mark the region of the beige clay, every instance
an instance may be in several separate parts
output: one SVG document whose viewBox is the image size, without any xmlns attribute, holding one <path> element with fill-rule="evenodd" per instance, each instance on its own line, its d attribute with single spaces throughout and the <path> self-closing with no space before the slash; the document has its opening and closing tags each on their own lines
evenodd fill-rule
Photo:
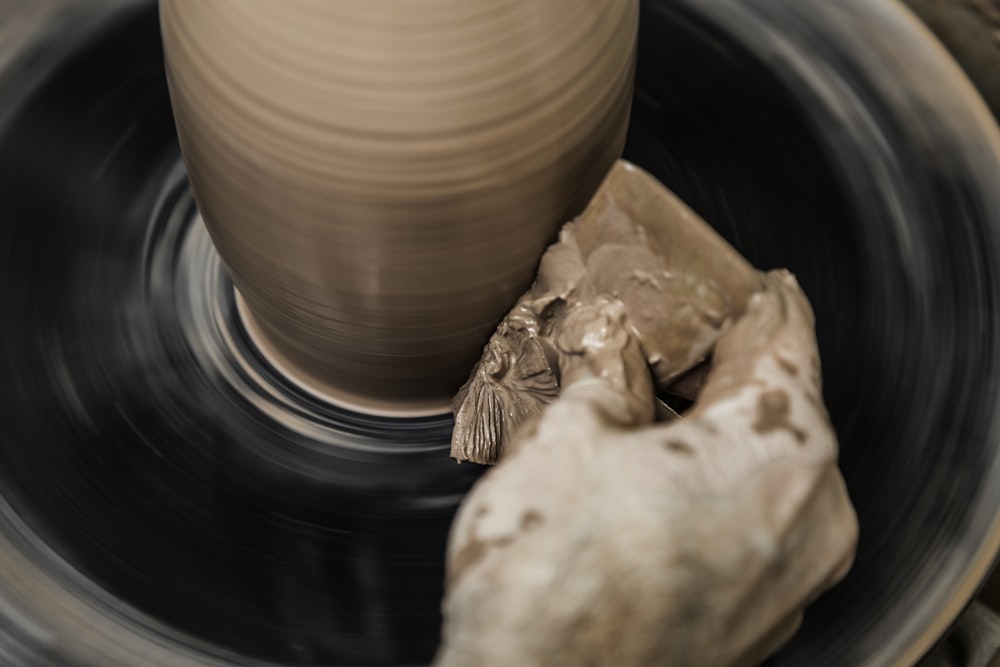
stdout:
<svg viewBox="0 0 1000 667">
<path fill-rule="evenodd" d="M 367 411 L 396 414 L 444 411 L 498 320 L 530 282 L 540 256 L 562 222 L 579 212 L 623 147 L 631 98 L 638 16 L 638 0 L 425 0 L 160 0 L 161 19 L 171 98 L 184 158 L 205 224 L 245 303 L 250 327 L 264 353 L 300 385 L 336 402 Z"/>
</svg>

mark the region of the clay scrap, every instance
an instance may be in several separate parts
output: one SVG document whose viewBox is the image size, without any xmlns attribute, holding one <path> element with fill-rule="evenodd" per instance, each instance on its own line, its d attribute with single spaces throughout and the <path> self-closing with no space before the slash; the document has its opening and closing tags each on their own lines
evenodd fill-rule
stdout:
<svg viewBox="0 0 1000 667">
<path fill-rule="evenodd" d="M 559 339 L 570 340 L 576 330 L 590 326 L 586 314 L 606 313 L 608 304 L 618 304 L 652 374 L 655 387 L 659 392 L 706 359 L 718 339 L 743 312 L 750 297 L 762 288 L 761 275 L 693 211 L 649 174 L 624 161 L 617 161 L 582 215 L 562 228 L 558 241 L 544 254 L 536 280 L 499 325 L 469 379 L 452 402 L 456 420 L 450 455 L 459 460 L 494 465 L 519 429 L 559 396 L 562 375 L 575 363 L 573 350 L 559 347 Z"/>
</svg>

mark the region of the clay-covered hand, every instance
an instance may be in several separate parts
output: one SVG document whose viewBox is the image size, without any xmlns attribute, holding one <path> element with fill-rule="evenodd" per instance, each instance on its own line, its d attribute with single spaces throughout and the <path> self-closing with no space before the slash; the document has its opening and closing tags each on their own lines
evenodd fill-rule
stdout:
<svg viewBox="0 0 1000 667">
<path fill-rule="evenodd" d="M 441 667 L 471 666 L 656 665 L 711 667 L 758 664 L 792 636 L 808 603 L 845 575 L 854 557 L 857 521 L 837 465 L 837 441 L 821 399 L 820 369 L 811 308 L 791 274 L 774 271 L 715 347 L 711 371 L 696 404 L 679 420 L 666 424 L 652 423 L 653 380 L 623 305 L 612 300 L 599 301 L 555 342 L 559 353 L 569 360 L 561 377 L 562 395 L 519 432 L 505 456 L 474 488 L 460 510 L 450 540 L 443 644 L 436 663 Z"/>
</svg>

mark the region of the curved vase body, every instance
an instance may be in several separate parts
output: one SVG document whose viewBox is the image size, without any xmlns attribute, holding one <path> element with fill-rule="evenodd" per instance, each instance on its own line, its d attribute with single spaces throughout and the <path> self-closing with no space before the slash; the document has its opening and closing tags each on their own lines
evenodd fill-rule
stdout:
<svg viewBox="0 0 1000 667">
<path fill-rule="evenodd" d="M 530 282 L 539 257 L 561 223 L 580 212 L 623 146 L 631 100 L 638 8 L 635 0 L 514 0 L 409 2 L 405 0 L 162 0 L 161 19 L 172 102 L 185 161 L 204 221 L 249 311 L 250 329 L 269 358 L 303 385 L 333 400 L 374 411 L 417 411 L 444 407 L 467 375 L 493 327 Z"/>
</svg>

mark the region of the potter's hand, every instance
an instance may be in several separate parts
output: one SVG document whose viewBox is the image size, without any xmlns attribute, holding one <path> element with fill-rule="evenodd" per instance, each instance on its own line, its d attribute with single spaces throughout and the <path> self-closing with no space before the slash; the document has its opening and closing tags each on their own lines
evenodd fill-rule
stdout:
<svg viewBox="0 0 1000 667">
<path fill-rule="evenodd" d="M 442 666 L 687 665 L 703 667 L 758 664 L 793 635 L 806 605 L 845 574 L 853 560 L 857 522 L 836 463 L 837 443 L 822 402 L 819 364 L 810 306 L 790 273 L 769 273 L 765 286 L 715 348 L 712 370 L 697 402 L 680 421 L 652 424 L 652 385 L 643 355 L 618 303 L 601 302 L 557 341 L 564 361 L 562 396 L 520 432 L 507 456 L 472 491 L 457 517 L 449 546 L 444 641 L 437 663 Z"/>
</svg>

